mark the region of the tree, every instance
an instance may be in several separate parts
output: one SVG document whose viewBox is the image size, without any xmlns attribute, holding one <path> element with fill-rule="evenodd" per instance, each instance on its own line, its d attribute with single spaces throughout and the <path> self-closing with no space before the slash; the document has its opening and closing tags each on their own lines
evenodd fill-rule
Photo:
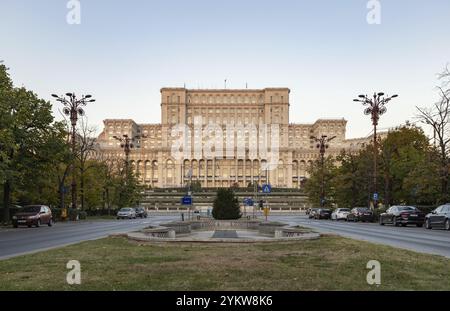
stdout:
<svg viewBox="0 0 450 311">
<path fill-rule="evenodd" d="M 127 164 L 123 161 L 119 164 L 117 173 L 113 176 L 114 192 L 115 196 L 114 201 L 115 205 L 120 208 L 134 205 L 138 204 L 141 199 L 143 188 L 139 183 L 133 171 L 131 170 L 126 174 L 126 168 Z"/>
<path fill-rule="evenodd" d="M 88 126 L 85 118 L 81 118 L 81 126 L 78 131 L 76 147 L 76 155 L 75 155 L 77 162 L 79 171 L 80 185 L 79 189 L 80 193 L 81 209 L 84 210 L 85 208 L 85 177 L 87 172 L 92 169 L 98 166 L 99 163 L 95 161 L 90 161 L 92 155 L 95 150 L 97 144 L 94 136 L 95 132 L 95 128 Z"/>
<path fill-rule="evenodd" d="M 217 191 L 217 194 L 213 204 L 212 216 L 216 219 L 223 220 L 227 220 L 238 219 L 242 217 L 238 200 L 235 195 L 232 189 L 226 189 L 222 188 Z"/>
<path fill-rule="evenodd" d="M 9 222 L 9 208 L 13 192 L 17 184 L 25 184 L 29 187 L 34 187 L 34 185 L 23 178 L 31 171 L 37 171 L 42 172 L 42 168 L 47 164 L 51 163 L 52 158 L 44 158 L 47 151 L 43 146 L 48 146 L 48 139 L 52 137 L 53 117 L 51 113 L 51 107 L 50 103 L 38 98 L 34 93 L 23 88 L 14 88 L 6 67 L 2 64 L 0 68 L 0 158 L 0 183 L 3 189 L 3 202 L 4 212 L 3 219 Z"/>
<path fill-rule="evenodd" d="M 364 150 L 357 154 L 344 151 L 338 156 L 336 160 L 340 165 L 336 168 L 334 176 L 331 182 L 333 186 L 335 203 L 339 206 L 344 207 L 368 206 L 369 183 L 368 174 L 372 170 L 371 161 L 367 160 L 373 158 L 367 155 L 368 150 Z"/>
<path fill-rule="evenodd" d="M 431 151 L 429 146 L 428 139 L 421 128 L 408 124 L 388 133 L 387 137 L 381 142 L 381 163 L 380 172 L 383 176 L 384 193 L 383 198 L 384 203 L 388 205 L 404 203 L 410 203 L 416 200 L 417 196 L 417 191 L 426 176 L 418 176 L 419 170 L 417 170 L 420 164 L 424 163 Z M 413 171 L 417 179 L 413 183 L 413 179 L 409 178 L 409 184 L 404 183 Z M 436 175 L 437 171 L 436 172 L 431 175 Z"/>
<path fill-rule="evenodd" d="M 335 161 L 330 157 L 326 157 L 324 160 L 324 166 L 322 171 L 322 164 L 320 159 L 318 159 L 311 164 L 308 168 L 309 177 L 305 183 L 305 191 L 307 194 L 310 202 L 317 206 L 321 206 L 322 188 L 322 182 L 324 182 L 324 186 L 325 198 L 324 206 L 329 206 L 333 203 L 334 191 L 333 185 L 331 181 L 335 175 Z"/>
<path fill-rule="evenodd" d="M 416 107 L 418 111 L 418 119 L 423 123 L 431 127 L 433 131 L 433 140 L 439 155 L 440 163 L 440 167 L 439 172 L 441 188 L 440 191 L 440 202 L 446 202 L 450 200 L 449 186 L 450 156 L 450 69 L 448 67 L 438 76 L 442 83 L 438 87 L 440 98 L 441 99 L 430 108 L 422 108 Z"/>
</svg>

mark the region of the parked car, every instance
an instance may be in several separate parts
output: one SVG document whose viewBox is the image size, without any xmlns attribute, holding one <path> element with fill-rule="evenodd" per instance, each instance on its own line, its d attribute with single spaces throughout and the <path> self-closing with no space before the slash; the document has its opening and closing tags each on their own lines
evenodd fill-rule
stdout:
<svg viewBox="0 0 450 311">
<path fill-rule="evenodd" d="M 134 208 L 122 208 L 118 211 L 117 215 L 117 219 L 136 219 L 136 212 Z"/>
<path fill-rule="evenodd" d="M 148 215 L 146 210 L 145 209 L 141 207 L 136 207 L 138 208 L 135 208 L 136 217 L 145 218 L 147 218 Z"/>
<path fill-rule="evenodd" d="M 356 222 L 359 221 L 366 222 L 371 222 L 374 220 L 374 216 L 372 211 L 369 208 L 365 207 L 356 207 L 351 210 L 351 213 L 348 214 L 347 219 L 348 221 L 352 221 Z"/>
<path fill-rule="evenodd" d="M 430 213 L 425 216 L 425 226 L 427 229 L 438 228 L 443 228 L 446 230 L 450 230 L 450 203 L 445 204 L 438 207 Z"/>
<path fill-rule="evenodd" d="M 331 215 L 331 220 L 337 220 L 335 221 L 343 220 L 347 220 L 347 216 L 350 212 L 350 209 L 348 208 L 337 208 Z"/>
<path fill-rule="evenodd" d="M 314 217 L 316 219 L 330 219 L 331 217 L 331 210 L 329 209 L 320 208 L 315 214 Z"/>
<path fill-rule="evenodd" d="M 307 214 L 308 214 L 308 218 L 310 219 L 315 218 L 315 214 L 317 213 L 319 209 L 317 208 L 311 208 Z"/>
<path fill-rule="evenodd" d="M 391 206 L 386 212 L 381 214 L 379 220 L 380 225 L 388 224 L 392 224 L 395 226 L 400 226 L 398 225 L 406 226 L 409 224 L 414 224 L 418 227 L 422 227 L 424 223 L 425 219 L 425 213 L 422 212 L 415 207 L 411 206 Z"/>
<path fill-rule="evenodd" d="M 51 226 L 53 225 L 53 218 L 52 213 L 49 207 L 44 205 L 30 205 L 22 208 L 19 212 L 15 214 L 12 218 L 13 227 L 16 228 L 20 225 L 25 225 L 29 227 L 35 226 L 38 227 L 44 224 Z"/>
</svg>

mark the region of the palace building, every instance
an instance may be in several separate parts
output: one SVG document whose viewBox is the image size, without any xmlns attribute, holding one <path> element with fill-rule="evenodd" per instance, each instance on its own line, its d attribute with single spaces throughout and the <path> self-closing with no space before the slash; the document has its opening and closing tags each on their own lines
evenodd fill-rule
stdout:
<svg viewBox="0 0 450 311">
<path fill-rule="evenodd" d="M 201 182 L 202 187 L 229 187 L 237 184 L 241 187 L 246 187 L 249 183 L 256 182 L 260 184 L 268 182 L 274 187 L 289 188 L 299 188 L 307 175 L 307 168 L 310 163 L 319 157 L 319 151 L 311 136 L 319 137 L 323 135 L 336 136 L 330 143 L 327 155 L 337 156 L 341 150 L 358 150 L 370 141 L 370 137 L 357 139 L 346 139 L 346 119 L 320 119 L 312 124 L 302 124 L 290 123 L 289 110 L 289 88 L 241 89 L 209 89 L 161 88 L 161 124 L 138 124 L 130 119 L 104 119 L 104 129 L 98 138 L 99 152 L 104 156 L 112 158 L 124 158 L 124 151 L 114 136 L 142 137 L 137 139 L 129 157 L 130 164 L 142 183 L 153 188 L 171 188 L 184 186 L 189 180 Z M 264 170 L 268 160 L 264 153 L 250 154 L 248 149 L 261 143 L 261 136 L 249 137 L 249 133 L 243 133 L 247 143 L 242 153 L 236 148 L 229 149 L 221 155 L 208 156 L 203 152 L 196 152 L 195 148 L 206 143 L 203 136 L 199 138 L 198 131 L 194 130 L 196 120 L 200 120 L 200 130 L 204 129 L 211 124 L 224 130 L 225 135 L 215 135 L 214 139 L 221 138 L 225 147 L 226 141 L 236 134 L 227 135 L 228 126 L 239 124 L 246 126 L 251 125 L 259 131 L 264 124 L 269 128 L 276 124 L 278 131 L 276 165 Z M 192 130 L 187 143 L 189 154 L 185 152 L 183 157 L 176 157 L 172 151 L 176 138 L 172 132 L 174 127 L 182 125 Z M 233 138 L 239 143 L 239 138 Z"/>
</svg>

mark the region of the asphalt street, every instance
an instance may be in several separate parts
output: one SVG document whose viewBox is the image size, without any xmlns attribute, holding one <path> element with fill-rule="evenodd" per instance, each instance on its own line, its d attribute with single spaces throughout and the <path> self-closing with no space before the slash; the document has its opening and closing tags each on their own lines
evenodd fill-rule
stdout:
<svg viewBox="0 0 450 311">
<path fill-rule="evenodd" d="M 428 230 L 424 228 L 419 228 L 415 226 L 401 227 L 396 227 L 389 225 L 381 226 L 377 223 L 364 223 L 360 222 L 356 223 L 352 222 L 324 220 L 311 220 L 306 216 L 273 216 L 269 219 L 288 223 L 292 225 L 298 225 L 311 228 L 319 232 L 336 234 L 346 237 L 402 248 L 424 253 L 441 255 L 450 258 L 450 232 L 438 229 Z"/>
<path fill-rule="evenodd" d="M 146 219 L 140 220 L 85 221 L 66 223 L 57 223 L 52 227 L 44 226 L 37 228 L 0 229 L 0 260 L 24 254 L 31 253 L 84 241 L 102 238 L 114 233 L 130 232 L 154 224 L 180 219 L 179 215 L 168 215 L 166 216 L 152 216 Z M 346 237 L 412 250 L 418 252 L 441 255 L 450 258 L 450 232 L 443 230 L 427 230 L 423 228 L 411 227 L 406 227 L 381 226 L 375 223 L 367 223 L 339 222 L 327 220 L 310 220 L 305 216 L 285 215 L 287 216 L 269 216 L 269 220 L 279 221 L 294 225 L 309 227 L 319 232 L 336 234 Z"/>
<path fill-rule="evenodd" d="M 52 227 L 44 226 L 37 228 L 20 227 L 16 229 L 12 228 L 0 229 L 0 259 L 5 259 L 24 254 L 26 254 L 85 241 L 102 238 L 114 233 L 119 233 L 128 232 L 140 229 L 153 224 L 179 219 L 179 216 L 157 216 L 144 219 L 128 220 L 112 220 L 86 221 L 62 223 L 55 223 Z"/>
</svg>

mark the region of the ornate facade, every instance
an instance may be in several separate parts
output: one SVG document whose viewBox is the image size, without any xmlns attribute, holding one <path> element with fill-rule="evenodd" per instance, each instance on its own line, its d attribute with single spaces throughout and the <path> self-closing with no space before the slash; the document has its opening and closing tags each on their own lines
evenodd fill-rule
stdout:
<svg viewBox="0 0 450 311">
<path fill-rule="evenodd" d="M 371 138 L 346 139 L 346 119 L 320 119 L 312 124 L 301 124 L 289 123 L 289 98 L 290 90 L 286 88 L 276 88 L 232 90 L 228 89 L 214 90 L 175 88 L 161 88 L 161 124 L 138 124 L 129 119 L 108 119 L 104 121 L 104 131 L 98 136 L 99 151 L 109 157 L 125 157 L 120 144 L 114 137 L 126 134 L 131 137 L 141 136 L 130 155 L 130 163 L 141 182 L 148 186 L 160 188 L 177 187 L 185 185 L 190 179 L 199 181 L 203 187 L 228 187 L 237 183 L 241 188 L 252 182 L 264 183 L 269 182 L 275 187 L 297 188 L 301 186 L 301 181 L 307 177 L 307 166 L 320 156 L 315 143 L 311 136 L 337 136 L 330 144 L 327 154 L 337 155 L 342 149 L 357 150 L 366 144 Z M 195 119 L 201 117 L 202 128 L 211 123 L 225 129 L 227 125 L 240 123 L 245 125 L 252 124 L 258 128 L 263 124 L 269 125 L 276 124 L 279 129 L 279 140 L 278 165 L 272 170 L 261 170 L 267 159 L 260 155 L 249 157 L 248 149 L 241 155 L 235 149 L 233 156 L 209 157 L 191 152 L 190 156 L 178 159 L 173 156 L 172 148 L 175 138 L 170 134 L 173 127 L 181 124 L 193 128 Z M 193 137 L 189 144 L 194 147 L 199 142 Z M 247 140 L 248 146 L 258 142 Z"/>
</svg>

